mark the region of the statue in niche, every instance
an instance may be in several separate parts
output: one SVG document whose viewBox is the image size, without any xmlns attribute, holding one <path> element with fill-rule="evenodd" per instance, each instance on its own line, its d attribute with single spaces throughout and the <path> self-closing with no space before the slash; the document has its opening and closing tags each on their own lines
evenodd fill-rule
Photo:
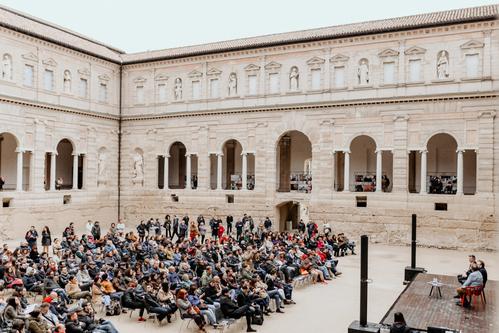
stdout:
<svg viewBox="0 0 499 333">
<path fill-rule="evenodd" d="M 359 64 L 358 73 L 358 79 L 359 85 L 365 85 L 369 84 L 369 68 L 367 59 L 362 59 Z"/>
<path fill-rule="evenodd" d="M 64 79 L 63 77 L 64 83 L 63 81 L 64 88 L 64 92 L 66 93 L 70 93 L 71 91 L 71 74 L 69 70 L 65 70 L 64 73 Z"/>
<path fill-rule="evenodd" d="M 289 77 L 290 83 L 290 90 L 293 91 L 297 91 L 299 88 L 299 74 L 298 67 L 294 66 L 291 69 Z"/>
<path fill-rule="evenodd" d="M 448 52 L 444 50 L 439 52 L 437 62 L 437 78 L 440 79 L 444 79 L 449 77 L 448 66 L 449 68 L 449 63 Z"/>
<path fill-rule="evenodd" d="M 182 100 L 182 81 L 180 78 L 176 78 L 175 80 L 174 89 L 174 99 L 177 100 Z"/>
<path fill-rule="evenodd" d="M 98 183 L 105 183 L 106 181 L 107 166 L 106 163 L 107 157 L 104 151 L 101 151 L 98 156 Z"/>
<path fill-rule="evenodd" d="M 236 96 L 237 94 L 237 77 L 236 73 L 232 72 L 229 76 L 228 90 L 229 96 Z"/>
<path fill-rule="evenodd" d="M 2 79 L 8 80 L 12 80 L 12 59 L 10 55 L 8 54 L 4 54 L 2 60 Z"/>
<path fill-rule="evenodd" d="M 137 151 L 136 152 L 133 158 L 133 166 L 134 166 L 133 170 L 132 181 L 134 184 L 137 183 L 143 183 L 144 177 L 143 161 L 143 157 L 141 153 Z"/>
</svg>

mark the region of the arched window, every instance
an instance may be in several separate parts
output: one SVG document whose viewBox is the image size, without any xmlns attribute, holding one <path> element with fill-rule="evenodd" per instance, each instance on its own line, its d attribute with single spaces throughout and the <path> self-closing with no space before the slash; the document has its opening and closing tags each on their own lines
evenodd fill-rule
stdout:
<svg viewBox="0 0 499 333">
<path fill-rule="evenodd" d="M 19 191 L 29 189 L 30 153 L 22 151 L 18 140 L 14 135 L 7 133 L 0 133 L 0 178 L 1 176 L 0 184 L 2 190 L 17 190 Z"/>
</svg>

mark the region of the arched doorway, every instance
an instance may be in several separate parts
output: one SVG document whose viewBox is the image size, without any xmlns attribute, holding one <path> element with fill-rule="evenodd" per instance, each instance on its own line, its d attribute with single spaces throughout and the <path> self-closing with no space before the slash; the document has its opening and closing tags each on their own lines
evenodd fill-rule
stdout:
<svg viewBox="0 0 499 333">
<path fill-rule="evenodd" d="M 348 190 L 358 192 L 371 192 L 375 191 L 376 187 L 376 143 L 370 136 L 362 135 L 353 139 L 350 145 L 350 163 L 349 182 L 350 186 Z"/>
<path fill-rule="evenodd" d="M 308 137 L 301 132 L 293 130 L 287 132 L 282 135 L 277 143 L 276 149 L 277 161 L 277 191 L 282 192 L 299 191 L 309 193 L 312 189 L 312 146 Z"/>
<path fill-rule="evenodd" d="M 3 182 L 2 190 L 6 191 L 11 190 L 17 190 L 19 191 L 25 189 L 29 186 L 29 154 L 23 152 L 20 148 L 18 139 L 12 134 L 5 132 L 0 134 L 0 177 L 2 177 L 2 184 Z"/>
<path fill-rule="evenodd" d="M 476 190 L 476 152 L 473 150 L 467 150 L 459 149 L 456 139 L 449 134 L 445 133 L 434 134 L 429 140 L 426 147 L 426 151 L 421 151 L 421 192 L 433 194 L 474 194 Z"/>
<path fill-rule="evenodd" d="M 74 184 L 74 173 L 78 174 L 78 156 L 74 155 L 74 148 L 72 143 L 67 139 L 62 139 L 57 146 L 57 152 L 55 170 L 55 188 L 58 190 L 70 189 L 75 188 L 77 184 Z M 76 158 L 76 166 L 74 161 Z"/>
<path fill-rule="evenodd" d="M 225 142 L 222 148 L 222 188 L 226 190 L 238 190 L 242 188 L 242 179 L 243 159 L 242 155 L 243 149 L 241 144 L 236 140 L 231 139 Z"/>
<path fill-rule="evenodd" d="M 277 211 L 279 219 L 279 231 L 283 231 L 296 230 L 298 227 L 299 220 L 303 220 L 306 225 L 309 221 L 308 212 L 308 207 L 303 203 L 295 201 L 286 201 L 276 206 Z"/>
<path fill-rule="evenodd" d="M 178 141 L 173 143 L 170 147 L 169 151 L 168 166 L 168 185 L 170 189 L 182 189 L 186 187 L 186 146 L 181 142 Z"/>
</svg>

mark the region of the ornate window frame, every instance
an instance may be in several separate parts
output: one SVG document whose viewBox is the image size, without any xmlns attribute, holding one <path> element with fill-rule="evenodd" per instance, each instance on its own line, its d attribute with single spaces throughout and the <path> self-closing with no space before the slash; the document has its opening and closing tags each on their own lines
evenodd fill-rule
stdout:
<svg viewBox="0 0 499 333">
<path fill-rule="evenodd" d="M 413 46 L 405 50 L 404 55 L 405 53 L 405 62 L 404 66 L 405 70 L 406 84 L 423 84 L 425 81 L 425 59 L 426 49 L 418 46 Z M 410 62 L 419 60 L 421 64 L 419 76 L 419 80 L 411 80 L 411 75 Z"/>
<path fill-rule="evenodd" d="M 169 99 L 168 92 L 168 81 L 169 77 L 164 73 L 160 73 L 155 76 L 155 100 L 157 104 L 163 104 L 167 103 Z M 164 86 L 165 92 L 165 99 L 163 100 L 160 99 L 160 86 Z"/>
<path fill-rule="evenodd" d="M 399 52 L 393 49 L 388 48 L 378 53 L 378 57 L 379 57 L 382 68 L 381 69 L 381 75 L 380 86 L 395 86 L 399 83 L 398 80 L 399 55 Z M 394 65 L 393 82 L 385 82 L 384 70 L 385 64 L 389 63 L 393 63 Z M 372 78 L 371 76 L 370 81 L 371 85 Z"/>
<path fill-rule="evenodd" d="M 480 80 L 483 76 L 483 53 L 484 43 L 480 41 L 476 40 L 470 40 L 460 46 L 461 52 L 461 62 L 462 66 L 459 66 L 464 70 L 460 74 L 461 80 L 465 81 L 470 80 Z M 468 77 L 467 72 L 467 67 L 466 60 L 468 55 L 478 55 L 478 67 L 477 69 L 478 75 L 474 77 Z"/>
<path fill-rule="evenodd" d="M 247 96 L 257 96 L 259 93 L 259 88 L 261 67 L 257 65 L 253 64 L 250 64 L 245 67 L 244 66 L 245 74 L 245 84 L 246 82 L 245 92 Z M 256 90 L 254 94 L 250 92 L 250 88 L 249 81 L 250 76 L 256 76 Z"/>
<path fill-rule="evenodd" d="M 98 81 L 99 85 L 98 90 L 99 88 L 98 95 L 98 99 L 97 97 L 98 102 L 104 104 L 108 104 L 109 102 L 109 87 L 110 77 L 106 74 L 100 74 L 102 75 L 98 75 Z M 103 100 L 101 97 L 101 91 L 102 87 L 105 87 L 105 96 Z"/>
<path fill-rule="evenodd" d="M 212 68 L 207 71 L 208 93 L 208 94 L 207 98 L 213 100 L 220 99 L 221 97 L 221 83 L 222 85 L 221 79 L 222 71 L 216 68 Z M 212 85 L 214 80 L 218 80 L 218 90 L 214 96 L 212 89 Z"/>
<path fill-rule="evenodd" d="M 89 69 L 87 68 L 82 68 L 77 71 L 78 73 L 78 92 L 76 96 L 81 99 L 88 99 L 90 95 L 90 79 L 91 73 Z M 79 81 L 83 80 L 81 79 L 86 80 L 86 92 L 85 96 L 82 95 L 80 90 L 81 86 L 81 82 Z"/>
<path fill-rule="evenodd" d="M 142 76 L 139 76 L 133 80 L 134 84 L 134 105 L 146 105 L 147 103 L 147 99 L 146 88 L 147 78 L 146 78 Z M 139 88 L 143 88 L 143 101 L 139 101 L 138 98 L 138 94 Z"/>
<path fill-rule="evenodd" d="M 281 72 L 282 66 L 281 64 L 274 61 L 270 62 L 264 66 L 265 72 L 265 93 L 268 95 L 277 95 L 281 94 Z M 271 88 L 270 77 L 272 75 L 277 75 L 278 78 L 277 82 L 278 86 L 277 87 L 276 92 L 271 92 Z"/>
<path fill-rule="evenodd" d="M 31 53 L 23 54 L 21 57 L 24 59 L 23 64 L 22 85 L 23 87 L 31 89 L 35 89 L 38 85 L 38 58 L 34 53 L 30 52 Z M 29 66 L 33 69 L 32 85 L 27 85 L 25 84 L 26 80 L 25 75 L 25 67 L 26 67 Z"/>
<path fill-rule="evenodd" d="M 191 100 L 202 100 L 203 98 L 203 91 L 202 80 L 203 74 L 202 72 L 197 70 L 192 70 L 188 75 L 190 83 L 190 93 L 189 95 Z M 199 95 L 196 99 L 194 96 L 194 91 L 193 86 L 194 88 L 194 82 L 197 82 L 199 85 Z"/>
<path fill-rule="evenodd" d="M 57 92 L 57 82 L 58 84 L 57 75 L 57 62 L 52 58 L 49 58 L 42 60 L 42 64 L 43 70 L 42 80 L 45 80 L 45 72 L 47 71 L 51 71 L 52 73 L 52 87 L 50 90 L 45 88 L 45 82 L 43 82 L 42 87 L 44 92 L 53 94 Z"/>
<path fill-rule="evenodd" d="M 344 90 L 348 88 L 349 84 L 348 65 L 349 57 L 345 55 L 341 54 L 337 54 L 335 55 L 329 59 L 330 64 L 332 67 L 332 90 Z M 336 86 L 336 68 L 343 68 L 343 86 Z"/>
<path fill-rule="evenodd" d="M 321 92 L 324 90 L 325 74 L 325 59 L 317 56 L 314 56 L 305 63 L 308 65 L 307 78 L 307 90 L 310 92 Z M 317 70 L 320 70 L 319 86 L 318 90 L 313 88 L 313 72 Z"/>
</svg>

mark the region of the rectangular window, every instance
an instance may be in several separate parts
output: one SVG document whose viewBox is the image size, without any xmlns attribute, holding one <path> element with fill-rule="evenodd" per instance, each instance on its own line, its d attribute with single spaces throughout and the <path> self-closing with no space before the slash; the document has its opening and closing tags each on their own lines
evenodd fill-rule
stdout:
<svg viewBox="0 0 499 333">
<path fill-rule="evenodd" d="M 34 83 L 34 67 L 30 65 L 25 65 L 24 70 L 24 85 L 29 87 L 33 87 Z"/>
<path fill-rule="evenodd" d="M 142 86 L 137 86 L 136 89 L 136 104 L 144 104 L 144 87 Z"/>
<path fill-rule="evenodd" d="M 104 103 L 107 102 L 107 84 L 103 83 L 100 83 L 99 88 L 99 101 Z"/>
<path fill-rule="evenodd" d="M 160 103 L 166 102 L 167 98 L 167 89 L 166 84 L 162 83 L 163 84 L 158 84 L 158 98 Z"/>
<path fill-rule="evenodd" d="M 47 90 L 53 90 L 54 88 L 54 72 L 51 70 L 46 69 L 44 72 L 44 89 Z"/>
<path fill-rule="evenodd" d="M 87 79 L 83 78 L 80 78 L 79 87 L 79 93 L 80 97 L 85 98 L 87 97 L 88 93 L 88 83 Z"/>
<path fill-rule="evenodd" d="M 387 63 L 383 63 L 384 77 L 384 84 L 393 84 L 395 81 L 395 63 L 393 62 L 385 62 Z"/>
<path fill-rule="evenodd" d="M 321 87 L 321 69 L 312 69 L 311 74 L 311 84 L 312 90 L 319 90 Z"/>
<path fill-rule="evenodd" d="M 417 82 L 421 81 L 421 59 L 412 59 L 414 60 L 409 60 L 409 78 L 410 82 Z"/>
<path fill-rule="evenodd" d="M 279 93 L 279 74 L 277 73 L 270 73 L 269 76 L 269 92 L 270 94 L 274 94 Z"/>
<path fill-rule="evenodd" d="M 256 95 L 257 93 L 257 75 L 249 75 L 248 78 L 248 94 L 251 95 Z"/>
<path fill-rule="evenodd" d="M 467 54 L 465 60 L 466 58 L 466 74 L 468 78 L 474 78 L 479 76 L 479 70 L 478 72 L 479 64 L 479 58 L 478 54 Z"/>
<path fill-rule="evenodd" d="M 344 66 L 334 67 L 334 76 L 335 86 L 336 88 L 340 88 L 345 87 L 345 68 Z"/>
<path fill-rule="evenodd" d="M 196 100 L 201 98 L 201 86 L 200 81 L 192 81 L 192 99 Z"/>
<path fill-rule="evenodd" d="M 217 79 L 211 79 L 210 82 L 210 97 L 213 98 L 218 98 L 219 96 L 219 80 Z"/>
</svg>

